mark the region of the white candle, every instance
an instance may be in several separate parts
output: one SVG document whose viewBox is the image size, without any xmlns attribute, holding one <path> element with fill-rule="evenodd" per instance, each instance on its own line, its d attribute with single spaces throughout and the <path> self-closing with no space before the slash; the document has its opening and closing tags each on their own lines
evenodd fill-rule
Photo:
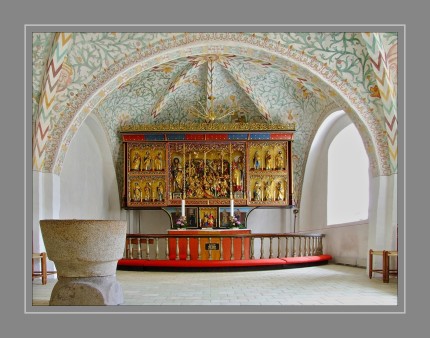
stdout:
<svg viewBox="0 0 430 338">
<path fill-rule="evenodd" d="M 234 199 L 231 199 L 230 204 L 230 212 L 232 218 L 234 215 Z"/>
<path fill-rule="evenodd" d="M 185 202 L 184 198 L 181 202 L 181 215 L 184 216 L 185 216 Z"/>
</svg>

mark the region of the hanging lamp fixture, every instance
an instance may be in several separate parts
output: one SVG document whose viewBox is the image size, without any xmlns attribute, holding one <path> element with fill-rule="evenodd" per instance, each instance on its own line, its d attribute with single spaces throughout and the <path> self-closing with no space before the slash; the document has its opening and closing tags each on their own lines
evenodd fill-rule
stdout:
<svg viewBox="0 0 430 338">
<path fill-rule="evenodd" d="M 230 96 L 230 100 L 232 101 L 232 105 L 229 105 L 226 103 L 214 105 L 215 97 L 213 94 L 213 72 L 214 68 L 213 61 L 219 57 L 216 55 L 210 55 L 206 58 L 208 59 L 207 65 L 208 63 L 207 99 L 206 106 L 199 102 L 195 105 L 191 106 L 188 110 L 189 113 L 195 117 L 203 120 L 207 123 L 212 123 L 216 121 L 216 120 L 220 120 L 239 112 L 244 111 L 239 105 L 235 99 L 235 96 Z"/>
</svg>

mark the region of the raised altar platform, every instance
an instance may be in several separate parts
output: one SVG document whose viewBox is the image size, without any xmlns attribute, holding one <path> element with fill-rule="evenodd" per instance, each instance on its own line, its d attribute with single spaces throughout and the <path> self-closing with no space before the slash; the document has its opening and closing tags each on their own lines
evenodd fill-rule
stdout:
<svg viewBox="0 0 430 338">
<path fill-rule="evenodd" d="M 118 263 L 118 270 L 162 270 L 185 271 L 203 271 L 212 270 L 219 271 L 242 270 L 269 269 L 275 269 L 296 268 L 321 265 L 327 264 L 332 259 L 332 255 L 320 255 L 316 256 L 279 258 L 255 259 L 237 260 L 189 260 L 152 260 L 120 259 Z"/>
<path fill-rule="evenodd" d="M 325 234 L 297 234 L 291 233 L 253 234 L 247 229 L 217 229 L 209 230 L 188 229 L 184 230 L 169 230 L 167 234 L 127 234 L 124 257 L 118 261 L 118 270 L 163 270 L 192 271 L 252 269 L 271 269 L 304 267 L 325 264 L 333 258 L 329 255 L 323 253 L 322 240 Z"/>
</svg>

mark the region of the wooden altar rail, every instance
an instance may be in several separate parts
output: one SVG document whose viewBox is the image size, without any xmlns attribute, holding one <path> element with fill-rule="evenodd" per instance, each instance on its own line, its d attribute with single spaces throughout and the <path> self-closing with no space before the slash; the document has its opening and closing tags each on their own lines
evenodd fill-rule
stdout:
<svg viewBox="0 0 430 338">
<path fill-rule="evenodd" d="M 281 233 L 272 233 L 270 234 L 252 234 L 230 235 L 219 235 L 215 236 L 207 235 L 137 234 L 127 234 L 124 255 L 124 259 L 144 259 L 167 260 L 171 259 L 173 254 L 169 248 L 169 241 L 173 241 L 175 244 L 174 256 L 176 261 L 180 259 L 180 250 L 179 239 L 186 239 L 186 260 L 191 260 L 190 247 L 190 240 L 195 238 L 198 242 L 198 254 L 197 259 L 202 260 L 200 241 L 205 240 L 209 243 L 214 239 L 220 239 L 220 250 L 219 260 L 234 260 L 234 249 L 233 240 L 241 240 L 241 260 L 246 259 L 245 252 L 249 252 L 249 258 L 254 259 L 292 257 L 319 256 L 323 254 L 323 244 L 322 240 L 325 234 L 303 234 Z M 223 241 L 228 240 L 231 242 L 230 252 L 227 258 L 223 253 Z M 249 250 L 245 250 L 245 239 L 249 239 Z M 256 243 L 260 243 L 260 248 L 257 253 L 254 249 Z M 268 256 L 263 249 L 269 244 Z M 165 243 L 164 250 L 160 250 L 162 240 Z M 213 260 L 209 250 L 208 260 Z M 276 253 L 274 249 L 276 243 Z"/>
</svg>

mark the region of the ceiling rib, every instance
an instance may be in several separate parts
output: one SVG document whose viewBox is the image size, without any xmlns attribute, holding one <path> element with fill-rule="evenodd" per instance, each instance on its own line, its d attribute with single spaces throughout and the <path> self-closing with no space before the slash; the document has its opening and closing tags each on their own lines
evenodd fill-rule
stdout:
<svg viewBox="0 0 430 338">
<path fill-rule="evenodd" d="M 267 108 L 262 101 L 258 98 L 247 80 L 242 77 L 234 68 L 228 59 L 224 58 L 223 57 L 222 62 L 216 62 L 227 70 L 229 74 L 233 77 L 239 86 L 246 94 L 249 97 L 265 120 L 271 120 L 271 116 Z"/>
</svg>

